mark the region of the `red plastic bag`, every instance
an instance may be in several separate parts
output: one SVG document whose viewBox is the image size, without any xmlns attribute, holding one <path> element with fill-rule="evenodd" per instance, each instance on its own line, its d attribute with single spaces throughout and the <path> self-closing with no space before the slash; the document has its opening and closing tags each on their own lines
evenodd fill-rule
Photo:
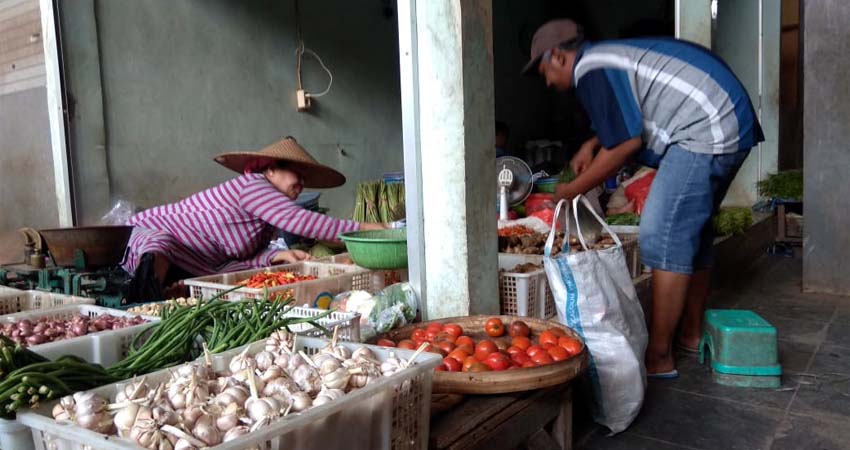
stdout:
<svg viewBox="0 0 850 450">
<path fill-rule="evenodd" d="M 547 209 L 541 209 L 533 213 L 528 215 L 528 217 L 534 217 L 538 218 L 542 220 L 550 227 L 554 218 L 554 209 L 545 208 Z"/>
<path fill-rule="evenodd" d="M 625 188 L 625 195 L 628 200 L 634 204 L 634 212 L 640 215 L 650 191 L 651 185 L 657 172 L 652 172 L 636 180 Z"/>
<path fill-rule="evenodd" d="M 553 199 L 553 194 L 547 193 L 537 193 L 529 195 L 524 204 L 527 217 L 541 210 L 550 209 L 554 212 L 554 209 L 556 205 Z"/>
</svg>

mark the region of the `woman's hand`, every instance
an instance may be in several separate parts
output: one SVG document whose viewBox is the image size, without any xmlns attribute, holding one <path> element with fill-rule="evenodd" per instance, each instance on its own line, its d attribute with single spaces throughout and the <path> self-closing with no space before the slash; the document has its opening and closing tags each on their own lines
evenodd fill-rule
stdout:
<svg viewBox="0 0 850 450">
<path fill-rule="evenodd" d="M 385 223 L 370 223 L 360 222 L 360 230 L 364 231 L 385 230 L 389 228 L 389 225 Z"/>
<path fill-rule="evenodd" d="M 312 257 L 309 254 L 303 251 L 299 250 L 287 250 L 283 251 L 280 251 L 275 254 L 272 259 L 272 263 L 276 264 L 285 263 L 297 263 L 301 261 L 308 260 Z"/>
<path fill-rule="evenodd" d="M 563 200 L 571 201 L 578 194 L 574 189 L 571 183 L 561 183 L 556 185 L 554 195 L 554 202 L 557 204 L 558 201 Z"/>
</svg>

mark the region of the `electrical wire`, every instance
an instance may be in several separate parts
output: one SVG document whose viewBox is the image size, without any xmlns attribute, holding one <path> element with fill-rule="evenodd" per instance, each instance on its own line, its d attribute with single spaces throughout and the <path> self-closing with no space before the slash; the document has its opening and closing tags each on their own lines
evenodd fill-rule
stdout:
<svg viewBox="0 0 850 450">
<path fill-rule="evenodd" d="M 309 97 L 316 98 L 326 95 L 331 89 L 333 81 L 333 74 L 324 63 L 320 56 L 313 50 L 306 48 L 302 36 L 299 9 L 299 1 L 295 0 L 294 4 L 295 10 L 295 22 L 298 45 L 295 52 L 297 57 L 296 66 L 297 90 L 303 90 L 302 74 L 303 60 L 303 56 L 305 53 L 310 55 L 316 59 L 324 71 L 328 74 L 329 80 L 327 87 L 321 92 L 317 94 L 306 93 Z"/>
</svg>

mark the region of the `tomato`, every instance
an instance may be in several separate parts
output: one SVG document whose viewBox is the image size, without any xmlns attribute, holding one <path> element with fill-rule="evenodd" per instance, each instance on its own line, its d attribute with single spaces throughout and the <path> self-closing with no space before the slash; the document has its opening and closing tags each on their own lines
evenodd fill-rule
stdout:
<svg viewBox="0 0 850 450">
<path fill-rule="evenodd" d="M 512 339 L 511 345 L 519 348 L 523 350 L 527 350 L 532 344 L 531 340 L 527 337 L 523 336 L 517 336 Z"/>
<path fill-rule="evenodd" d="M 472 365 L 471 365 L 467 371 L 468 372 L 480 372 L 491 371 L 490 367 L 485 364 L 481 362 L 477 362 Z"/>
<path fill-rule="evenodd" d="M 471 337 L 463 335 L 460 335 L 454 342 L 457 346 L 468 345 L 472 347 L 476 346 L 474 341 Z"/>
<path fill-rule="evenodd" d="M 566 332 L 559 328 L 555 327 L 550 328 L 545 331 L 547 331 L 560 337 L 561 336 L 566 336 Z"/>
<path fill-rule="evenodd" d="M 556 347 L 558 346 L 548 342 L 540 345 L 541 348 L 548 351 L 551 348 Z"/>
<path fill-rule="evenodd" d="M 426 338 L 426 332 L 425 330 L 421 328 L 416 328 L 418 329 L 414 329 L 411 335 L 410 339 L 414 341 L 424 341 Z"/>
<path fill-rule="evenodd" d="M 434 345 L 430 344 L 428 344 L 424 351 L 427 352 L 439 354 L 444 357 L 446 357 L 447 353 L 442 349 Z"/>
<path fill-rule="evenodd" d="M 523 369 L 524 368 L 533 368 L 538 366 L 536 363 L 531 360 L 529 360 L 522 364 Z"/>
<path fill-rule="evenodd" d="M 503 352 L 507 350 L 508 347 L 510 347 L 510 344 L 501 340 L 498 340 L 494 341 L 496 345 L 498 350 Z"/>
<path fill-rule="evenodd" d="M 435 371 L 448 371 L 448 370 L 445 364 L 441 364 L 435 368 Z"/>
<path fill-rule="evenodd" d="M 443 365 L 451 372 L 458 372 L 462 370 L 462 363 L 454 358 L 450 357 L 446 357 L 443 361 Z"/>
<path fill-rule="evenodd" d="M 463 334 L 463 330 L 461 326 L 457 324 L 448 324 L 444 325 L 442 331 L 447 333 L 457 338 Z"/>
<path fill-rule="evenodd" d="M 568 359 L 571 355 L 567 350 L 560 346 L 554 346 L 547 350 L 548 353 L 554 361 L 562 361 Z"/>
<path fill-rule="evenodd" d="M 495 344 L 491 341 L 487 340 L 483 340 L 476 346 L 474 355 L 479 361 L 483 361 L 489 354 L 499 351 Z"/>
<path fill-rule="evenodd" d="M 526 352 L 522 349 L 518 347 L 514 346 L 511 346 L 506 349 L 506 351 L 511 357 L 517 353 L 523 353 Z"/>
<path fill-rule="evenodd" d="M 394 341 L 387 339 L 380 339 L 376 342 L 378 346 L 387 347 L 396 347 L 396 343 Z"/>
<path fill-rule="evenodd" d="M 397 347 L 403 349 L 415 350 L 418 348 L 417 344 L 412 341 L 408 339 L 406 339 L 398 342 Z"/>
<path fill-rule="evenodd" d="M 522 367 L 521 365 L 513 364 L 506 370 L 513 370 L 520 369 Z"/>
<path fill-rule="evenodd" d="M 471 353 L 465 351 L 457 348 L 447 355 L 450 357 L 455 359 L 460 362 L 462 362 L 466 360 L 470 355 L 471 357 Z"/>
<path fill-rule="evenodd" d="M 498 318 L 490 318 L 485 324 L 484 328 L 486 333 L 491 337 L 497 337 L 501 336 L 505 334 L 505 328 L 503 322 Z"/>
<path fill-rule="evenodd" d="M 432 330 L 434 334 L 435 334 L 442 331 L 443 325 L 439 323 L 434 322 L 427 325 L 426 329 L 426 332 L 431 332 Z"/>
<path fill-rule="evenodd" d="M 568 351 L 570 355 L 575 355 L 581 352 L 582 348 L 582 345 L 580 341 L 574 338 L 566 336 L 559 337 L 558 345 Z"/>
<path fill-rule="evenodd" d="M 456 343 L 456 350 L 461 350 L 465 352 L 471 356 L 474 352 L 474 346 L 470 345 L 457 345 Z"/>
<path fill-rule="evenodd" d="M 463 372 L 467 372 L 472 365 L 478 363 L 479 361 L 473 356 L 468 356 L 463 362 L 462 366 L 462 370 Z"/>
<path fill-rule="evenodd" d="M 430 342 L 434 342 L 434 341 L 436 337 L 440 332 L 439 331 L 427 330 L 425 335 L 426 337 L 426 341 Z"/>
<path fill-rule="evenodd" d="M 545 352 L 541 352 L 531 357 L 533 362 L 539 365 L 545 365 L 553 363 L 554 361 L 550 355 Z"/>
<path fill-rule="evenodd" d="M 509 357 L 501 353 L 493 353 L 488 355 L 484 362 L 491 370 L 498 371 L 507 370 L 507 368 L 511 366 L 511 361 Z"/>
<path fill-rule="evenodd" d="M 456 341 L 456 337 L 445 332 L 440 332 L 435 335 L 435 336 L 433 340 L 434 343 L 447 342 L 454 344 Z"/>
<path fill-rule="evenodd" d="M 540 346 L 545 348 L 544 345 L 547 344 L 550 346 L 558 346 L 558 336 L 552 332 L 547 330 L 541 333 L 538 340 L 540 344 Z"/>
<path fill-rule="evenodd" d="M 537 354 L 543 352 L 541 353 L 545 353 L 545 351 L 542 347 L 535 345 L 533 345 L 526 349 L 526 353 L 530 356 L 532 357 Z"/>
<path fill-rule="evenodd" d="M 455 349 L 455 345 L 453 343 L 449 342 L 440 342 L 436 344 L 435 345 L 442 350 L 445 354 L 449 354 Z"/>
<path fill-rule="evenodd" d="M 521 365 L 528 361 L 531 361 L 531 358 L 527 353 L 523 352 L 522 353 L 518 353 L 511 356 L 512 361 L 520 365 Z"/>
<path fill-rule="evenodd" d="M 512 322 L 510 326 L 509 333 L 511 337 L 515 337 L 519 336 L 528 337 L 531 333 L 529 326 L 525 322 L 517 320 Z"/>
</svg>

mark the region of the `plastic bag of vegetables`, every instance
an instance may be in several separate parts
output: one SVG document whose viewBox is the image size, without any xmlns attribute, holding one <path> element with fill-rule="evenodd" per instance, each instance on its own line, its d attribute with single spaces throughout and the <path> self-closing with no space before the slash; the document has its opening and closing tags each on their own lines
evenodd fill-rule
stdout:
<svg viewBox="0 0 850 450">
<path fill-rule="evenodd" d="M 406 325 L 414 320 L 417 314 L 418 302 L 416 295 L 409 283 L 396 283 L 384 289 L 378 294 L 374 296 L 375 304 L 369 316 L 369 323 L 376 333 L 384 333 L 396 328 Z"/>
</svg>

